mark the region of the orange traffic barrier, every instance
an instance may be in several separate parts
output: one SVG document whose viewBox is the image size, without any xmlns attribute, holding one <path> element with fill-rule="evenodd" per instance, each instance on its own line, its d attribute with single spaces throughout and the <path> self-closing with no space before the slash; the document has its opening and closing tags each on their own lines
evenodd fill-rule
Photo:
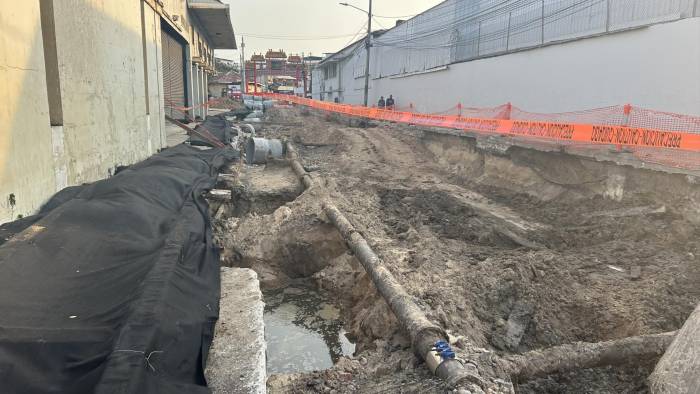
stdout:
<svg viewBox="0 0 700 394">
<path fill-rule="evenodd" d="M 700 118 L 682 115 L 663 113 L 655 110 L 655 114 L 664 114 L 673 119 L 682 118 L 684 122 L 674 122 L 675 127 L 686 125 L 689 131 L 668 130 L 643 127 L 632 127 L 628 125 L 596 124 L 543 121 L 537 120 L 465 117 L 457 115 L 442 115 L 397 111 L 326 102 L 294 96 L 270 93 L 259 93 L 260 96 L 351 116 L 434 127 L 440 127 L 505 135 L 541 138 L 562 141 L 570 141 L 586 143 L 672 149 L 700 152 L 700 131 Z M 504 117 L 510 117 L 514 107 L 507 103 L 498 111 Z M 628 123 L 632 106 L 626 105 L 622 113 Z M 561 118 L 562 114 L 551 114 L 552 118 Z M 468 113 L 470 109 L 459 107 L 457 109 Z M 663 124 L 669 123 L 658 121 Z"/>
<path fill-rule="evenodd" d="M 224 101 L 227 98 L 221 97 L 223 98 L 215 98 L 194 106 L 184 107 L 176 105 L 176 103 L 170 100 L 166 99 L 165 100 L 170 108 L 177 110 L 181 112 L 188 111 L 198 108 L 203 107 L 208 107 L 216 105 Z"/>
</svg>

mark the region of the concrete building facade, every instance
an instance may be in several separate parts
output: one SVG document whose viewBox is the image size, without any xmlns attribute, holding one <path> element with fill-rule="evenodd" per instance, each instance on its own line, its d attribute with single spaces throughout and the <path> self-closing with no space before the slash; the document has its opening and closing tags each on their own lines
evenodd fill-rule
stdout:
<svg viewBox="0 0 700 394">
<path fill-rule="evenodd" d="M 490 107 L 510 102 L 528 111 L 549 113 L 571 111 L 629 103 L 648 108 L 700 116 L 700 6 L 693 0 L 546 0 L 539 2 L 501 2 L 493 0 L 449 0 L 372 38 L 370 74 L 370 102 L 376 103 L 380 96 L 395 95 L 397 107 L 413 107 L 419 112 L 437 113 L 454 107 L 459 103 L 466 107 Z M 326 58 L 313 71 L 313 98 L 355 104 L 362 104 L 365 72 L 364 39 Z"/>
<path fill-rule="evenodd" d="M 99 180 L 112 175 L 117 166 L 133 164 L 165 147 L 165 116 L 168 103 L 164 94 L 163 35 L 173 36 L 182 46 L 183 102 L 193 116 L 205 114 L 196 106 L 206 100 L 206 78 L 213 70 L 213 48 L 236 48 L 227 6 L 215 0 L 106 0 L 42 0 L 35 1 L 9 2 L 0 7 L 0 93 L 6 104 L 0 110 L 0 224 L 33 213 L 53 194 L 68 186 Z"/>
</svg>

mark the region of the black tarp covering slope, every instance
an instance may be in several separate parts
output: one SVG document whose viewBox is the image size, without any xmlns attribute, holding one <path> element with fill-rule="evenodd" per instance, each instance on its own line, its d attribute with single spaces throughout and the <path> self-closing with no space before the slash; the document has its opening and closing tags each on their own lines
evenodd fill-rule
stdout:
<svg viewBox="0 0 700 394">
<path fill-rule="evenodd" d="M 206 120 L 195 128 L 196 131 L 204 132 L 208 132 L 219 140 L 225 144 L 230 144 L 233 138 L 234 132 L 229 121 L 225 118 L 224 114 L 219 114 L 221 115 L 208 116 Z M 191 134 L 189 140 L 192 145 L 200 145 L 211 146 L 211 143 L 207 140 L 196 134 Z"/>
<path fill-rule="evenodd" d="M 0 247 L 0 393 L 207 393 L 203 370 L 218 313 L 220 290 L 218 250 L 213 245 L 204 192 L 215 185 L 217 169 L 238 153 L 230 149 L 202 151 L 183 145 L 162 152 L 108 179 L 58 194 L 42 211 L 33 224 Z"/>
</svg>

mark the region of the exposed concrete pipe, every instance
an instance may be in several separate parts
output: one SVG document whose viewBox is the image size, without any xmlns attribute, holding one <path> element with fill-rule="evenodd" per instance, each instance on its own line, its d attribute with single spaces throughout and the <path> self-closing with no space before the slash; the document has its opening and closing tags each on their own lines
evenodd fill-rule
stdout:
<svg viewBox="0 0 700 394">
<path fill-rule="evenodd" d="M 282 158 L 284 154 L 284 147 L 282 142 L 278 139 L 269 139 L 268 142 L 269 149 L 269 153 L 270 157 L 277 158 Z"/>
<path fill-rule="evenodd" d="M 259 101 L 249 100 L 244 100 L 244 104 L 246 108 L 251 110 L 258 111 L 262 111 L 264 110 L 264 106 L 263 102 Z"/>
<path fill-rule="evenodd" d="M 275 158 L 279 158 L 283 157 L 284 151 L 283 145 L 281 141 L 276 139 L 254 138 L 248 138 L 246 145 L 246 160 L 248 164 L 262 164 L 266 163 L 269 157 Z"/>
<path fill-rule="evenodd" d="M 658 359 L 664 353 L 676 336 L 677 331 L 663 333 L 638 336 L 609 341 L 594 343 L 581 342 L 518 354 L 503 356 L 498 361 L 505 375 L 518 380 L 525 380 L 564 371 L 615 365 L 623 365 L 632 362 L 638 362 Z"/>
</svg>

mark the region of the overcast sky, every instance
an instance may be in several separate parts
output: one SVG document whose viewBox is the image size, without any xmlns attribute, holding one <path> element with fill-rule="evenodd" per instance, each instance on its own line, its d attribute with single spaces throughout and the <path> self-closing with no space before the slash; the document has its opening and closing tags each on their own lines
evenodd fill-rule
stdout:
<svg viewBox="0 0 700 394">
<path fill-rule="evenodd" d="M 240 49 L 241 36 L 245 38 L 246 46 L 246 59 L 254 52 L 264 52 L 270 49 L 283 49 L 288 53 L 299 53 L 321 55 L 325 52 L 336 52 L 351 42 L 357 33 L 356 39 L 362 36 L 361 29 L 367 21 L 367 16 L 359 11 L 337 4 L 341 2 L 347 2 L 365 10 L 368 8 L 368 0 L 221 0 L 231 6 L 232 23 Z M 415 15 L 443 1 L 444 0 L 373 0 L 373 13 L 378 16 L 398 16 Z M 394 26 L 396 18 L 377 17 L 373 23 L 373 30 Z M 239 61 L 239 51 L 216 51 L 216 56 Z M 294 38 L 294 40 L 286 40 L 280 38 Z"/>
</svg>

